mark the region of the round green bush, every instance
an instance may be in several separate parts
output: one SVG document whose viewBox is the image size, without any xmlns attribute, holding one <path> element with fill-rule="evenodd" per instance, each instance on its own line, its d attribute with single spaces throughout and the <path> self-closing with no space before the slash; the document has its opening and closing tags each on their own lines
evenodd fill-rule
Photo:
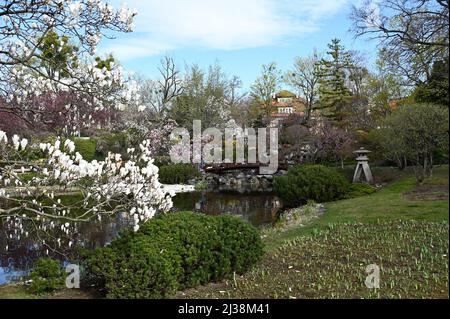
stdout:
<svg viewBox="0 0 450 319">
<path fill-rule="evenodd" d="M 255 264 L 260 261 L 263 254 L 263 245 L 261 240 L 259 231 L 249 223 L 244 222 L 240 219 L 229 215 L 222 215 L 217 217 L 219 228 L 218 232 L 223 244 L 223 254 L 226 260 L 230 262 L 230 266 L 229 273 L 234 272 L 241 274 L 245 273 L 248 270 Z M 219 271 L 224 269 L 219 267 Z"/>
<path fill-rule="evenodd" d="M 159 169 L 159 182 L 166 184 L 186 184 L 189 180 L 200 177 L 201 175 L 198 169 L 194 165 L 188 164 L 175 164 L 171 165 L 161 166 Z"/>
<path fill-rule="evenodd" d="M 263 253 L 262 243 L 258 231 L 252 226 L 239 218 L 228 216 L 219 217 L 202 215 L 204 214 L 184 212 L 161 215 L 143 224 L 137 232 L 125 231 L 107 247 L 96 250 L 87 260 L 89 271 L 97 278 L 98 286 L 106 288 L 108 298 L 163 298 L 178 290 L 196 286 L 223 279 L 231 275 L 235 272 L 241 274 L 254 265 L 261 257 Z"/>
<path fill-rule="evenodd" d="M 327 202 L 343 198 L 349 190 L 350 185 L 343 175 L 339 174 L 335 169 L 326 167 L 321 165 L 299 165 L 289 169 L 286 175 L 275 178 L 274 183 L 275 190 L 282 200 L 285 206 L 291 207 L 306 203 L 309 199 L 318 202 Z"/>
<path fill-rule="evenodd" d="M 216 279 L 212 270 L 220 266 L 221 256 L 219 249 L 221 240 L 219 235 L 215 218 L 201 214 L 195 213 L 176 213 L 172 214 L 167 214 L 159 218 L 144 224 L 139 231 L 139 235 L 143 235 L 149 240 L 156 238 L 160 239 L 159 245 L 163 248 L 172 250 L 179 258 L 179 265 L 182 270 L 179 282 L 182 287 L 191 287 L 203 284 Z"/>
<path fill-rule="evenodd" d="M 39 294 L 50 293 L 55 291 L 64 287 L 65 283 L 66 274 L 62 267 L 60 261 L 49 258 L 41 258 L 36 261 L 33 269 L 30 273 L 28 277 L 31 281 L 29 288 L 32 293 Z"/>
<path fill-rule="evenodd" d="M 168 293 L 178 289 L 176 263 L 171 259 L 170 252 L 162 250 L 156 245 L 144 238 L 137 236 L 127 241 L 121 240 L 115 242 L 110 246 L 96 250 L 88 259 L 88 266 L 90 274 L 94 276 L 98 285 L 106 290 L 108 298 L 129 298 L 140 299 L 147 298 L 151 299 L 164 297 Z"/>
</svg>

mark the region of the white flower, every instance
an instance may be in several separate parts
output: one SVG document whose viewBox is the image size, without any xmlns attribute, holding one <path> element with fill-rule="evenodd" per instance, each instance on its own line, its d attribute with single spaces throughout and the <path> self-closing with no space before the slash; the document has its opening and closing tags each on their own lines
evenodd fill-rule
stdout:
<svg viewBox="0 0 450 319">
<path fill-rule="evenodd" d="M 73 153 L 75 150 L 75 146 L 74 142 L 68 139 L 67 139 L 64 144 L 65 149 L 67 149 L 69 153 Z"/>
<path fill-rule="evenodd" d="M 15 134 L 14 136 L 13 134 L 12 141 L 15 149 L 18 150 L 19 148 L 19 144 L 20 146 L 19 141 L 20 139 L 18 135 Z"/>
<path fill-rule="evenodd" d="M 0 130 L 0 143 L 3 142 L 6 144 L 7 142 L 7 137 L 6 133 Z"/>
<path fill-rule="evenodd" d="M 25 149 L 26 145 L 27 147 L 28 141 L 26 138 L 23 138 L 20 143 L 21 148 L 22 150 Z"/>
<path fill-rule="evenodd" d="M 78 19 L 78 18 L 80 14 L 81 7 L 81 3 L 79 2 L 74 2 L 69 5 L 69 11 L 72 16 L 74 19 Z"/>
</svg>

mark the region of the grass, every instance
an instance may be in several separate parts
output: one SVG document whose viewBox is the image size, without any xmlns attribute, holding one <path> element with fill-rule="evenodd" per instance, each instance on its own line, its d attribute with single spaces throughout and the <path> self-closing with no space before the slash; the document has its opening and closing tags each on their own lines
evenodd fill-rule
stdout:
<svg viewBox="0 0 450 319">
<path fill-rule="evenodd" d="M 316 229 L 326 227 L 328 224 L 350 222 L 358 222 L 371 223 L 380 220 L 409 220 L 409 219 L 440 222 L 449 220 L 449 205 L 448 196 L 446 200 L 411 201 L 405 195 L 406 192 L 413 190 L 416 186 L 415 177 L 400 177 L 400 180 L 394 182 L 390 185 L 375 193 L 366 196 L 327 203 L 325 204 L 326 212 L 320 219 L 317 219 L 305 227 L 298 227 L 274 236 L 269 236 L 265 239 L 266 249 L 269 251 L 279 247 L 285 240 L 289 240 L 299 236 L 310 234 Z M 427 181 L 425 187 L 428 185 L 446 185 L 448 190 L 448 166 L 443 166 L 435 170 L 435 174 L 433 178 Z"/>
<path fill-rule="evenodd" d="M 23 286 L 17 285 L 4 285 L 0 286 L 0 299 L 34 299 L 39 298 L 35 295 L 34 295 L 26 290 Z"/>
<path fill-rule="evenodd" d="M 0 299 L 99 299 L 104 297 L 97 291 L 93 289 L 63 289 L 50 294 L 46 294 L 38 295 L 31 293 L 25 286 L 19 285 L 2 285 L 0 288 Z"/>
<path fill-rule="evenodd" d="M 194 298 L 305 298 L 448 298 L 448 223 L 409 221 L 387 221 L 367 224 L 349 223 L 331 226 L 310 236 L 301 236 L 286 242 L 281 246 L 267 254 L 262 264 L 243 276 L 230 281 L 189 290 L 177 297 Z M 366 266 L 375 264 L 380 267 L 380 289 L 368 289 L 365 284 L 367 275 Z"/>
</svg>

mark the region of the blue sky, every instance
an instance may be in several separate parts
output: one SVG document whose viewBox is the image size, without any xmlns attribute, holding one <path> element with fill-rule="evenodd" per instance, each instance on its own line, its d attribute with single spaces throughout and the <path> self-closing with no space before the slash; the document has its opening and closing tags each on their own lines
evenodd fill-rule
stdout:
<svg viewBox="0 0 450 319">
<path fill-rule="evenodd" d="M 355 39 L 348 30 L 351 24 L 349 18 L 352 4 L 358 4 L 361 0 L 166 0 L 130 0 L 125 3 L 128 7 L 137 9 L 138 15 L 135 19 L 135 32 L 128 34 L 116 34 L 114 40 L 104 39 L 100 45 L 100 53 L 113 52 L 127 70 L 138 72 L 149 78 L 154 78 L 158 76 L 157 66 L 162 56 L 168 54 L 174 58 L 179 68 L 183 70 L 186 64 L 196 63 L 205 68 L 217 61 L 228 75 L 238 75 L 244 83 L 244 89 L 248 89 L 260 72 L 261 65 L 274 61 L 284 71 L 291 67 L 296 56 L 306 56 L 315 48 L 319 51 L 325 51 L 330 40 L 336 37 L 342 40 L 347 49 L 355 49 L 361 51 L 371 63 L 376 55 L 376 44 L 363 39 Z M 118 8 L 123 2 L 115 0 L 110 2 Z"/>
</svg>

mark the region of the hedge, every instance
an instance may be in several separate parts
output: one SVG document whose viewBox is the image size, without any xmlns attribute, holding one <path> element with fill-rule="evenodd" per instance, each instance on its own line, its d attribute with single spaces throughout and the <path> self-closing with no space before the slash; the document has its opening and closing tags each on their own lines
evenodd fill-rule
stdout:
<svg viewBox="0 0 450 319">
<path fill-rule="evenodd" d="M 191 180 L 200 177 L 201 175 L 197 167 L 191 164 L 174 164 L 172 165 L 161 166 L 159 169 L 159 182 L 166 184 L 186 184 Z"/>
<path fill-rule="evenodd" d="M 350 185 L 346 178 L 334 169 L 319 165 L 298 165 L 289 169 L 286 175 L 274 178 L 274 189 L 283 201 L 284 205 L 290 207 L 297 206 L 305 203 L 309 200 L 313 200 L 317 202 L 327 202 L 343 198 L 349 191 Z"/>
</svg>

